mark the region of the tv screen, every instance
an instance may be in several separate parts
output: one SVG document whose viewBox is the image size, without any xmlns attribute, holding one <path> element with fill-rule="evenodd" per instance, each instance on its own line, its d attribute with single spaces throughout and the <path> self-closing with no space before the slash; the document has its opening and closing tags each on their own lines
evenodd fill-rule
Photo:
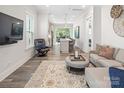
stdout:
<svg viewBox="0 0 124 93">
<path fill-rule="evenodd" d="M 22 24 L 18 22 L 19 23 L 14 23 L 12 24 L 11 37 L 17 40 L 21 40 L 23 37 L 23 25 Z"/>
<path fill-rule="evenodd" d="M 11 44 L 17 42 L 17 40 L 22 40 L 23 38 L 23 21 L 14 17 L 10 16 L 0 12 L 0 45 L 9 44 Z"/>
</svg>

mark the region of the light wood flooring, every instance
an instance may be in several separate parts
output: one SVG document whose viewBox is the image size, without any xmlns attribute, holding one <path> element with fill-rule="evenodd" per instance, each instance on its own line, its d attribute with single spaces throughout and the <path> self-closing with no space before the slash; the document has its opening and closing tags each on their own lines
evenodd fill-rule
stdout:
<svg viewBox="0 0 124 93">
<path fill-rule="evenodd" d="M 23 88 L 25 85 L 30 79 L 35 71 L 43 60 L 59 60 L 57 61 L 62 60 L 64 60 L 66 56 L 70 55 L 68 54 L 60 54 L 59 49 L 56 49 L 59 47 L 55 47 L 49 51 L 47 56 L 45 57 L 39 57 L 35 56 L 28 61 L 20 67 L 14 72 L 5 79 L 4 80 L 0 82 L 0 88 Z"/>
</svg>

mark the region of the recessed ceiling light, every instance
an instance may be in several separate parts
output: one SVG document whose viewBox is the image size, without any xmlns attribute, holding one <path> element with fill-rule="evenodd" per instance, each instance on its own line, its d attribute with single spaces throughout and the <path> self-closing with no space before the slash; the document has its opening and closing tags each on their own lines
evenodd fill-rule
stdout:
<svg viewBox="0 0 124 93">
<path fill-rule="evenodd" d="M 84 8 L 87 6 L 83 5 L 80 7 Z"/>
</svg>

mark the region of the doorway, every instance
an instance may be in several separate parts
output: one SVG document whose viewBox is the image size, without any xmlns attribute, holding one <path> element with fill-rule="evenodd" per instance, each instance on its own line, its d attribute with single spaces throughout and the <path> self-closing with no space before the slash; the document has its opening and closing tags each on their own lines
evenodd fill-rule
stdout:
<svg viewBox="0 0 124 93">
<path fill-rule="evenodd" d="M 73 28 L 67 27 L 56 27 L 53 32 L 53 45 L 58 44 L 56 43 L 60 43 L 60 39 L 63 38 L 73 38 Z"/>
<path fill-rule="evenodd" d="M 54 27 L 53 34 L 53 49 L 55 52 L 55 53 L 59 54 L 60 50 L 60 39 L 65 39 L 70 38 L 68 39 L 73 38 L 73 27 L 72 27 L 58 26 L 58 25 Z"/>
</svg>

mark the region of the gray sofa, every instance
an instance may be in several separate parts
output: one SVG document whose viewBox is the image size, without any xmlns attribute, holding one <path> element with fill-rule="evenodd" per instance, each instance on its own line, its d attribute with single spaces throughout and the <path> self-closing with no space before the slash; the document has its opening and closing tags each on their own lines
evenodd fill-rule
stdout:
<svg viewBox="0 0 124 93">
<path fill-rule="evenodd" d="M 107 59 L 104 57 L 99 56 L 99 55 L 94 53 L 90 53 L 90 62 L 96 66 L 99 67 L 122 67 L 124 64 L 124 49 L 120 49 L 116 48 L 114 52 L 113 57 L 115 59 L 111 60 Z"/>
<path fill-rule="evenodd" d="M 111 86 L 110 78 L 109 77 L 108 68 L 86 68 L 85 71 L 85 79 L 87 83 L 90 88 L 103 88 L 107 87 L 110 88 Z"/>
<path fill-rule="evenodd" d="M 124 69 L 124 49 L 118 49 L 116 48 L 114 52 L 113 57 L 115 59 L 111 60 L 107 59 L 98 55 L 99 54 L 94 53 L 90 53 L 90 62 L 96 66 L 97 67 L 91 68 L 86 68 L 85 71 L 85 79 L 87 83 L 89 86 L 89 87 L 94 88 L 111 88 L 111 84 L 109 74 L 109 67 L 116 67 L 122 69 Z"/>
<path fill-rule="evenodd" d="M 85 79 L 90 88 L 111 88 L 111 83 L 109 75 L 109 68 L 108 67 L 104 68 L 103 68 L 97 67 L 99 68 L 86 68 L 85 71 Z M 123 69 L 124 69 L 123 67 L 118 67 L 116 68 Z"/>
</svg>

